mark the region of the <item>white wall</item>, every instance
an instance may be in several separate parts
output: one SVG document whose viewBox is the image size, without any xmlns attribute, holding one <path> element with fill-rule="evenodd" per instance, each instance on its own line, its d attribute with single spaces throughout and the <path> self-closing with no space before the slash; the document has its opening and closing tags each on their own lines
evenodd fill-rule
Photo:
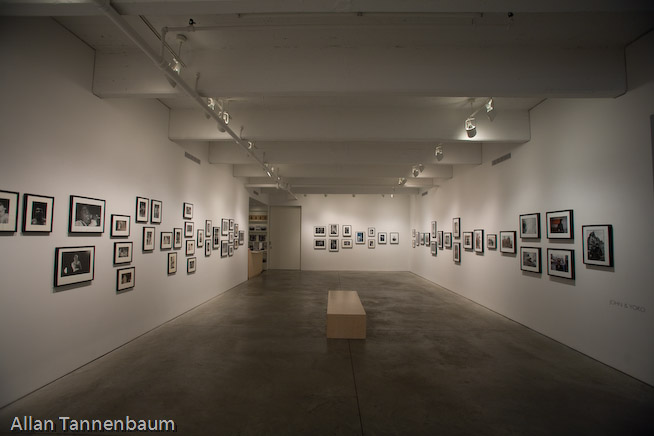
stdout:
<svg viewBox="0 0 654 436">
<path fill-rule="evenodd" d="M 207 144 L 186 144 L 189 151 L 202 160 L 200 166 L 184 157 L 185 149 L 167 140 L 168 110 L 157 101 L 129 100 L 101 100 L 91 93 L 94 52 L 50 19 L 2 19 L 3 32 L 2 47 L 4 62 L 12 67 L 0 69 L 4 103 L 0 107 L 0 189 L 21 192 L 37 194 L 55 196 L 53 233 L 46 235 L 13 234 L 0 236 L 2 251 L 0 301 L 0 405 L 5 404 L 55 379 L 247 279 L 247 248 L 240 247 L 233 258 L 221 258 L 216 251 L 207 259 L 202 248 L 196 251 L 197 273 L 186 274 L 186 257 L 182 249 L 178 253 L 178 273 L 172 276 L 166 275 L 167 253 L 159 250 L 159 232 L 183 226 L 182 202 L 193 202 L 196 230 L 209 218 L 218 226 L 220 218 L 234 218 L 244 229 L 247 225 L 248 195 L 243 186 L 233 178 L 231 166 L 209 165 Z M 95 279 L 90 283 L 61 290 L 53 287 L 54 247 L 92 245 L 96 246 Z M 117 295 L 116 290 L 116 267 L 112 266 L 113 243 L 108 234 L 111 213 L 132 215 L 130 242 L 134 242 L 135 289 Z M 67 236 L 69 195 L 94 197 L 106 200 L 106 228 L 101 236 Z M 142 224 L 133 223 L 136 195 L 163 201 L 163 223 L 156 226 L 157 247 L 153 253 L 142 253 Z"/>
<path fill-rule="evenodd" d="M 574 238 L 572 243 L 550 241 L 544 236 L 537 242 L 518 240 L 518 245 L 541 247 L 544 260 L 547 248 L 561 247 L 575 250 L 576 277 L 574 281 L 547 276 L 546 262 L 540 275 L 521 273 L 518 258 L 487 250 L 482 256 L 463 250 L 460 266 L 453 263 L 451 250 L 442 250 L 436 258 L 421 250 L 413 250 L 411 270 L 424 277 L 650 384 L 654 384 L 654 295 L 651 245 L 654 241 L 654 208 L 650 117 L 654 112 L 654 76 L 650 68 L 647 82 L 639 74 L 638 87 L 619 98 L 588 100 L 548 100 L 531 111 L 532 141 L 514 148 L 498 145 L 484 145 L 482 166 L 457 168 L 454 178 L 427 196 L 414 198 L 411 205 L 413 225 L 426 232 L 431 221 L 437 219 L 439 230 L 451 231 L 453 217 L 461 217 L 462 232 L 480 228 L 489 233 L 518 229 L 518 214 L 540 212 L 542 233 L 547 211 L 574 209 Z M 581 226 L 589 224 L 613 224 L 615 268 L 589 267 L 583 264 Z M 490 161 L 508 151 L 512 151 L 512 159 L 495 166 Z M 652 52 L 651 36 L 648 50 L 641 51 L 641 55 Z"/>
</svg>

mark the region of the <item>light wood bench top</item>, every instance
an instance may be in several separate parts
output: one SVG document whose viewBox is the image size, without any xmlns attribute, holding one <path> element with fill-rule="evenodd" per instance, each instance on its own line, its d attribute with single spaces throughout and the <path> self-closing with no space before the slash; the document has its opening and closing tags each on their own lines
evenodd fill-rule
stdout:
<svg viewBox="0 0 654 436">
<path fill-rule="evenodd" d="M 338 290 L 330 290 L 328 293 L 328 298 L 327 315 L 365 315 L 366 313 L 356 291 Z"/>
</svg>

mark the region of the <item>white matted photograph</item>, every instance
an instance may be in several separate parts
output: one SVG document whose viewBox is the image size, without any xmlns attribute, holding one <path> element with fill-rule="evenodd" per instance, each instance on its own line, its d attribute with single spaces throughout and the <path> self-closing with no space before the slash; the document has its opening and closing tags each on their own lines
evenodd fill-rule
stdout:
<svg viewBox="0 0 654 436">
<path fill-rule="evenodd" d="M 146 252 L 154 250 L 155 246 L 155 227 L 143 227 L 142 251 Z"/>
<path fill-rule="evenodd" d="M 135 222 L 140 222 L 144 223 L 148 222 L 149 214 L 149 204 L 150 202 L 148 198 L 136 196 L 136 205 Z"/>
<path fill-rule="evenodd" d="M 105 200 L 70 195 L 70 202 L 69 227 L 69 233 L 104 233 L 105 204 Z"/>
<path fill-rule="evenodd" d="M 386 244 L 387 242 L 387 233 L 385 232 L 379 232 L 378 235 L 378 244 Z"/>
<path fill-rule="evenodd" d="M 183 202 L 183 219 L 193 219 L 193 211 L 194 207 L 192 203 Z"/>
<path fill-rule="evenodd" d="M 329 237 L 338 237 L 339 235 L 339 225 L 337 224 L 329 224 L 328 229 L 329 227 Z"/>
<path fill-rule="evenodd" d="M 150 205 L 151 216 L 150 221 L 153 224 L 160 224 L 162 221 L 162 201 L 152 199 Z"/>
<path fill-rule="evenodd" d="M 132 256 L 133 242 L 115 242 L 114 245 L 114 265 L 125 264 L 132 262 Z"/>
<path fill-rule="evenodd" d="M 339 239 L 329 239 L 329 251 L 332 252 L 338 252 L 339 250 Z"/>
<path fill-rule="evenodd" d="M 95 246 L 81 246 L 79 247 L 58 247 L 55 251 L 55 271 L 54 286 L 56 287 L 90 281 L 94 279 Z"/>
<path fill-rule="evenodd" d="M 326 235 L 326 227 L 324 226 L 314 226 L 314 236 L 319 237 L 325 237 Z"/>
<path fill-rule="evenodd" d="M 548 271 L 548 275 L 574 280 L 575 274 L 574 250 L 564 249 L 556 249 L 548 248 L 547 253 L 548 257 L 547 261 Z"/>
<path fill-rule="evenodd" d="M 326 248 L 326 240 L 324 239 L 314 239 L 314 246 L 313 244 L 314 249 L 321 250 L 327 249 Z"/>
<path fill-rule="evenodd" d="M 612 225 L 587 225 L 582 226 L 583 244 L 583 264 L 590 265 L 608 267 L 613 267 L 613 232 Z"/>
<path fill-rule="evenodd" d="M 362 231 L 357 231 L 355 234 L 355 243 L 358 244 L 365 244 L 365 233 Z"/>
<path fill-rule="evenodd" d="M 118 269 L 117 272 L 116 291 L 119 292 L 135 288 L 135 267 L 126 268 Z"/>
<path fill-rule="evenodd" d="M 130 223 L 131 217 L 127 215 L 123 215 L 111 214 L 111 224 L 110 237 L 130 237 Z"/>
<path fill-rule="evenodd" d="M 0 191 L 0 232 L 16 232 L 17 230 L 18 209 L 19 193 L 10 191 Z"/>
<path fill-rule="evenodd" d="M 541 247 L 524 247 L 524 246 L 520 248 L 520 266 L 521 270 L 529 272 L 537 273 L 541 273 Z"/>
<path fill-rule="evenodd" d="M 574 235 L 573 210 L 562 210 L 558 211 L 546 212 L 547 234 L 547 239 L 573 239 Z"/>
<path fill-rule="evenodd" d="M 520 238 L 540 238 L 540 213 L 533 213 L 529 214 L 523 214 L 519 216 Z"/>
<path fill-rule="evenodd" d="M 500 231 L 500 253 L 515 254 L 516 252 L 516 244 L 515 246 L 516 232 L 514 231 Z"/>
<path fill-rule="evenodd" d="M 390 232 L 389 234 L 390 240 L 390 244 L 399 244 L 399 232 Z"/>
<path fill-rule="evenodd" d="M 167 271 L 169 275 L 175 274 L 177 271 L 177 252 L 170 252 L 168 254 Z"/>
<path fill-rule="evenodd" d="M 345 249 L 349 249 L 353 247 L 352 240 L 353 239 L 345 239 L 345 238 L 341 240 L 341 247 Z"/>
</svg>

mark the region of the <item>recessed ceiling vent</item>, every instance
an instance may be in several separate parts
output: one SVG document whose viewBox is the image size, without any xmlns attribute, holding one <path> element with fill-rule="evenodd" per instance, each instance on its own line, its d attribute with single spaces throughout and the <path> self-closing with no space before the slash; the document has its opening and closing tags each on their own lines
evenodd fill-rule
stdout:
<svg viewBox="0 0 654 436">
<path fill-rule="evenodd" d="M 492 166 L 494 166 L 511 158 L 511 153 L 508 153 L 492 161 Z"/>
<path fill-rule="evenodd" d="M 185 157 L 190 160 L 198 164 L 199 165 L 201 164 L 201 160 L 193 155 L 187 152 L 185 152 Z"/>
</svg>

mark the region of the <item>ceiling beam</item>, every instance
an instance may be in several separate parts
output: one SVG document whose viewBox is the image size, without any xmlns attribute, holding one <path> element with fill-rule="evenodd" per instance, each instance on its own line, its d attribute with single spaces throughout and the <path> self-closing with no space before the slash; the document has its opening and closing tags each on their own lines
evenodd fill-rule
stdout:
<svg viewBox="0 0 654 436">
<path fill-rule="evenodd" d="M 293 178 L 351 178 L 353 179 L 375 177 L 392 178 L 409 177 L 411 170 L 411 165 L 290 165 L 282 165 L 275 166 L 281 177 L 285 180 Z M 425 178 L 451 178 L 453 174 L 453 170 L 451 165 L 425 165 L 424 172 L 418 177 Z M 258 165 L 233 165 L 233 177 L 265 177 L 265 174 Z"/>
</svg>

